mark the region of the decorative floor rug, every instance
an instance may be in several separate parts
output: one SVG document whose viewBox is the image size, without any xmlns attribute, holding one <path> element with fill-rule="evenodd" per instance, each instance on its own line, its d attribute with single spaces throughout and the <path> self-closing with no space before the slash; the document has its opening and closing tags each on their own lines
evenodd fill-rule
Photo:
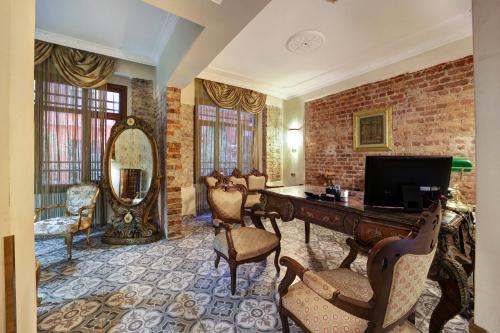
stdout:
<svg viewBox="0 0 500 333">
<path fill-rule="evenodd" d="M 186 237 L 176 240 L 161 240 L 149 245 L 112 246 L 100 243 L 99 234 L 92 236 L 92 247 L 85 246 L 84 235 L 75 239 L 72 262 L 66 260 L 66 248 L 62 239 L 36 240 L 36 255 L 42 266 L 39 294 L 42 298 L 42 304 L 38 308 L 38 332 L 132 332 L 136 333 L 163 332 L 171 333 L 190 332 L 215 332 L 219 333 L 252 332 L 281 332 L 281 324 L 277 310 L 278 298 L 277 286 L 285 273 L 285 268 L 278 277 L 273 264 L 273 254 L 264 262 L 238 266 L 237 290 L 234 296 L 229 293 L 230 277 L 228 266 L 223 259 L 218 269 L 213 268 L 215 256 L 212 246 L 214 234 L 209 214 L 187 219 L 183 222 Z M 336 268 L 348 253 L 345 235 L 312 225 L 310 245 L 304 244 L 304 224 L 298 220 L 279 224 L 283 236 L 281 256 L 287 255 L 297 260 L 306 267 L 316 270 Z M 430 316 L 439 299 L 440 291 L 438 285 L 428 280 L 426 290 L 420 299 L 417 309 L 416 325 L 420 332 L 427 332 Z M 446 324 L 444 332 L 468 332 L 468 326 L 465 320 L 458 316 Z M 366 268 L 366 258 L 360 256 L 351 267 L 364 275 Z M 301 332 L 290 320 L 292 332 Z M 266 224 L 266 229 L 271 230 L 270 224 Z"/>
</svg>

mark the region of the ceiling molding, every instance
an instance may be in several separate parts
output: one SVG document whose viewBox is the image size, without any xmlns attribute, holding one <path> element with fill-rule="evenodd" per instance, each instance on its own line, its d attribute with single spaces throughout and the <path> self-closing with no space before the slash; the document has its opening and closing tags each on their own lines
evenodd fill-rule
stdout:
<svg viewBox="0 0 500 333">
<path fill-rule="evenodd" d="M 395 45 L 423 35 L 437 36 L 434 38 L 428 39 L 425 43 L 421 43 L 414 48 L 408 49 L 388 57 L 379 57 L 372 62 L 365 66 L 357 67 L 356 69 L 345 71 L 343 68 L 353 67 L 356 62 L 367 62 L 359 60 L 369 54 L 369 49 L 356 59 L 351 59 L 348 64 L 342 64 L 324 72 L 290 86 L 279 86 L 264 82 L 260 82 L 247 76 L 217 68 L 209 65 L 198 77 L 217 81 L 259 91 L 283 99 L 288 99 L 304 95 L 337 83 L 396 63 L 454 42 L 472 36 L 472 27 L 460 24 L 465 19 L 470 19 L 470 12 L 467 12 L 462 15 L 457 16 L 445 21 L 441 24 L 409 36 L 397 40 L 389 45 Z M 446 34 L 437 32 L 443 28 L 448 30 Z"/>
<path fill-rule="evenodd" d="M 236 73 L 233 73 L 209 66 L 203 70 L 197 77 L 204 79 L 228 84 L 265 93 L 269 95 L 283 99 L 288 99 L 289 97 L 283 90 L 282 88 L 269 84 L 262 82 L 260 82 Z"/>
<path fill-rule="evenodd" d="M 157 63 L 153 57 L 146 57 L 135 55 L 117 48 L 107 46 L 95 43 L 65 35 L 51 32 L 36 28 L 35 33 L 35 37 L 36 39 L 64 46 L 83 50 L 108 56 L 133 62 L 153 66 Z"/>
<path fill-rule="evenodd" d="M 154 59 L 154 64 L 158 64 L 160 57 L 172 35 L 179 19 L 179 17 L 172 15 L 167 15 L 165 18 L 152 51 L 151 54 L 151 58 Z"/>
</svg>

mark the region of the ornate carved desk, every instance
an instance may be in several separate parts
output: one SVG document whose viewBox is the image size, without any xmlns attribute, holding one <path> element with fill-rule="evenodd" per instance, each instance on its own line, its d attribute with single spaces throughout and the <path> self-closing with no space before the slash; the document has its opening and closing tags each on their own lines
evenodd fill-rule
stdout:
<svg viewBox="0 0 500 333">
<path fill-rule="evenodd" d="M 333 202 L 308 199 L 303 191 L 317 193 L 321 192 L 322 188 L 307 185 L 265 189 L 263 193 L 266 210 L 279 212 L 281 217 L 284 222 L 296 219 L 303 220 L 305 224 L 305 242 L 309 243 L 310 227 L 311 223 L 331 229 L 353 236 L 354 241 L 361 246 L 352 248 L 348 258 L 354 255 L 358 251 L 367 250 L 381 239 L 396 235 L 406 236 L 419 217 L 419 213 L 409 213 L 363 206 L 362 192 L 353 192 L 346 202 Z M 433 333 L 439 332 L 447 321 L 456 315 L 467 311 L 470 301 L 470 289 L 468 285 L 468 275 L 472 272 L 473 262 L 466 254 L 474 250 L 466 251 L 465 246 L 463 227 L 465 219 L 460 215 L 450 211 L 444 211 L 438 250 L 429 274 L 429 278 L 438 282 L 442 290 L 442 295 L 438 305 L 432 314 L 429 331 Z"/>
</svg>

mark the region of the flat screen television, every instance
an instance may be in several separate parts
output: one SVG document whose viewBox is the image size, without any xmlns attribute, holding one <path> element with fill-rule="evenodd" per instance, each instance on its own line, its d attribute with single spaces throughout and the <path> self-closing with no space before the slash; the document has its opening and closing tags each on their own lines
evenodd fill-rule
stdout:
<svg viewBox="0 0 500 333">
<path fill-rule="evenodd" d="M 442 194 L 446 194 L 448 189 L 451 171 L 452 157 L 416 156 L 367 156 L 365 168 L 365 181 L 364 204 L 371 206 L 402 208 L 413 211 L 420 211 L 424 208 L 428 207 L 433 203 L 437 202 Z"/>
</svg>

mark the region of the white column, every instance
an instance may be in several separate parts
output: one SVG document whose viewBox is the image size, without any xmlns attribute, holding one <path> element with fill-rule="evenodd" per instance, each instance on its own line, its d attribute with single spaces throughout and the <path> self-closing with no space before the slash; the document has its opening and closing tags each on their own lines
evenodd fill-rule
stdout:
<svg viewBox="0 0 500 333">
<path fill-rule="evenodd" d="M 34 240 L 33 228 L 34 138 L 33 95 L 35 0 L 0 0 L 0 150 L 0 332 L 5 332 L 5 311 L 3 247 L 3 237 L 15 234 L 17 332 L 36 332 L 36 310 Z"/>
<path fill-rule="evenodd" d="M 500 0 L 473 0 L 473 30 L 475 85 L 476 135 L 477 183 L 477 228 L 475 282 L 475 323 L 492 333 L 500 331 L 500 222 Z"/>
</svg>

